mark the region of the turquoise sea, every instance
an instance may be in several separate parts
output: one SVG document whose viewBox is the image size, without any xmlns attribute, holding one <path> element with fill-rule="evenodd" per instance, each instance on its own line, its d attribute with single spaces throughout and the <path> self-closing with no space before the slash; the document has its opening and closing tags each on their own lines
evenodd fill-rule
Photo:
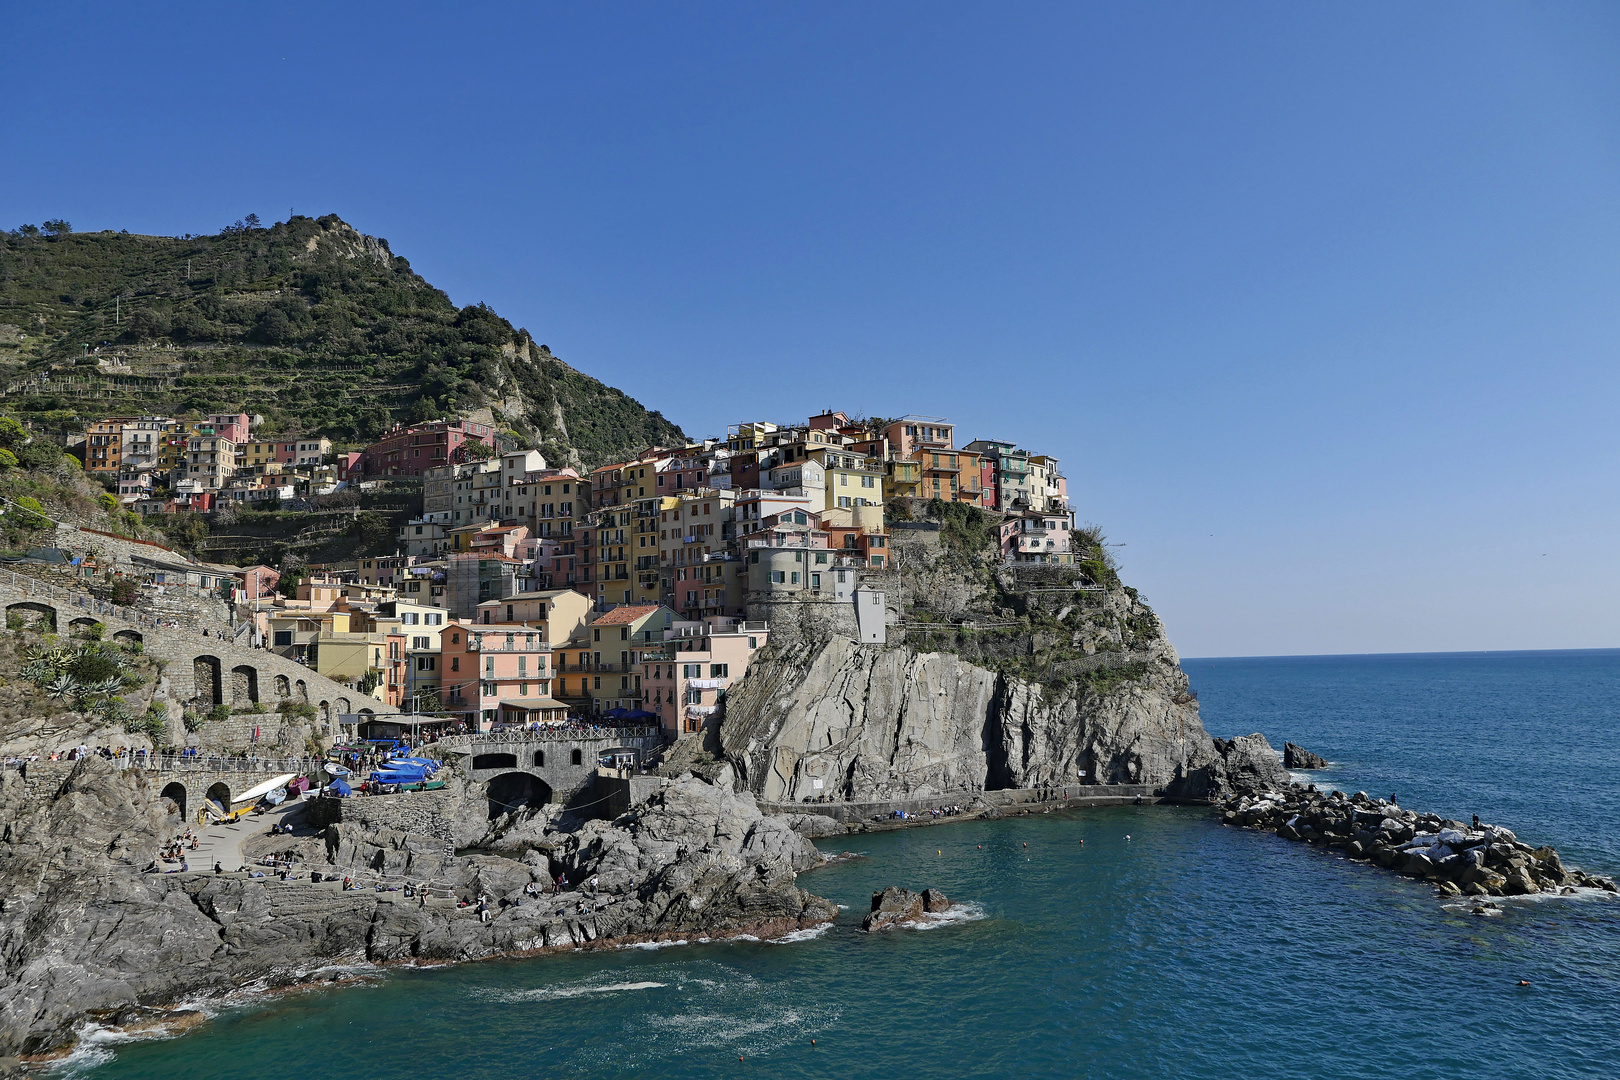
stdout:
<svg viewBox="0 0 1620 1080">
<path fill-rule="evenodd" d="M 91 1077 L 220 1080 L 305 1073 L 373 1078 L 654 1077 L 1180 1077 L 1611 1077 L 1620 1072 L 1620 901 L 1593 898 L 1513 901 L 1493 919 L 1446 908 L 1425 887 L 1307 846 L 1219 826 L 1207 810 L 1126 807 L 854 837 L 841 844 L 867 856 L 802 876 L 801 884 L 850 907 L 835 929 L 803 941 L 679 946 L 386 974 L 365 984 L 226 1007 L 208 1027 L 176 1041 L 95 1045 L 58 1070 Z M 1209 660 L 1185 662 L 1211 732 L 1292 739 L 1335 762 L 1324 782 L 1463 817 L 1475 811 L 1595 872 L 1620 873 L 1620 651 Z M 938 887 L 966 906 L 964 918 L 927 930 L 868 937 L 854 928 L 873 890 L 887 884 Z"/>
</svg>

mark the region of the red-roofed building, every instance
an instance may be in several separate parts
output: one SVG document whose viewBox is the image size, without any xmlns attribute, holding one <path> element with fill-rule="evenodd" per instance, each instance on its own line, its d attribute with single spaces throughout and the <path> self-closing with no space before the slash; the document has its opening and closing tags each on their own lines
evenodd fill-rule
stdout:
<svg viewBox="0 0 1620 1080">
<path fill-rule="evenodd" d="M 462 420 L 396 427 L 362 452 L 358 473 L 364 476 L 422 476 L 427 469 L 468 459 L 465 443 L 476 442 L 494 449 L 495 435 L 493 427 Z"/>
</svg>

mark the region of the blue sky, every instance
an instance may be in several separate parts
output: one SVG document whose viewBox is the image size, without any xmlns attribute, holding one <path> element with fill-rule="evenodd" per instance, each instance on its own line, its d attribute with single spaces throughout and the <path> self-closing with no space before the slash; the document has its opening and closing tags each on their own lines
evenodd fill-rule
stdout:
<svg viewBox="0 0 1620 1080">
<path fill-rule="evenodd" d="M 1620 9 L 1607 5 L 565 4 L 395 5 L 9 5 L 0 10 L 0 227 L 64 216 L 80 229 L 209 232 L 245 214 L 334 213 L 389 243 L 459 303 L 486 301 L 559 354 L 703 436 L 747 417 L 792 420 L 823 408 L 950 416 L 968 436 L 1010 438 L 1063 459 L 1081 519 L 1099 522 L 1186 656 L 1620 646 L 1616 409 L 1620 396 Z"/>
</svg>

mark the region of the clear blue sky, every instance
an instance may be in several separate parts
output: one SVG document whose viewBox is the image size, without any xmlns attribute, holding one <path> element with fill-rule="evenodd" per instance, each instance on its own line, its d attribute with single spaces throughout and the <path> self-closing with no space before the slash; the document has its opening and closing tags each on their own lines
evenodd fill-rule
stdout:
<svg viewBox="0 0 1620 1080">
<path fill-rule="evenodd" d="M 1081 519 L 1101 523 L 1185 655 L 1620 646 L 1620 452 L 1620 7 L 1564 4 L 930 4 L 909 4 L 117 5 L 7 5 L 0 12 L 0 227 L 64 216 L 80 229 L 209 232 L 253 210 L 267 220 L 332 212 L 382 237 L 460 304 L 484 300 L 559 354 L 703 436 L 741 418 L 795 419 L 822 408 L 949 415 L 967 435 L 1009 438 L 1063 458 Z"/>
</svg>

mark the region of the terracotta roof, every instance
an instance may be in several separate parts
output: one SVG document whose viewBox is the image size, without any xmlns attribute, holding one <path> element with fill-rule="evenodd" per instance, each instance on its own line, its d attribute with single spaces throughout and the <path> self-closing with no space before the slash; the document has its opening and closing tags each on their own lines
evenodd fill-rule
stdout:
<svg viewBox="0 0 1620 1080">
<path fill-rule="evenodd" d="M 613 609 L 591 622 L 590 626 L 619 625 L 628 625 L 659 610 L 661 605 L 625 605 Z"/>
</svg>

